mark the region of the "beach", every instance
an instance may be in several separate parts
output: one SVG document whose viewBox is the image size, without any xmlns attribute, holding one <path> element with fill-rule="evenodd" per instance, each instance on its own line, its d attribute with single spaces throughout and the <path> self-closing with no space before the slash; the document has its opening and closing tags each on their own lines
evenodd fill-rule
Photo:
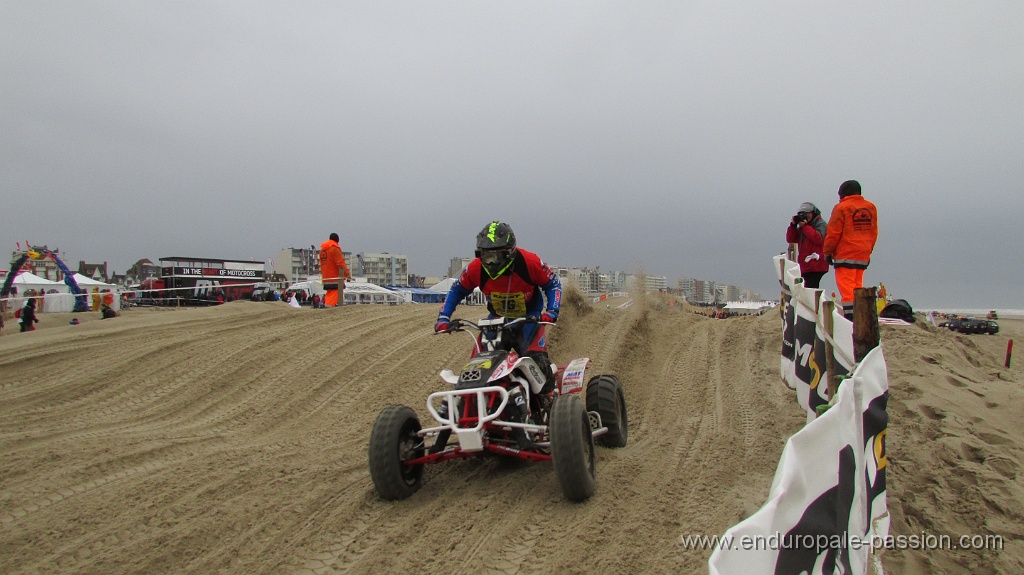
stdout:
<svg viewBox="0 0 1024 575">
<path fill-rule="evenodd" d="M 805 414 L 780 378 L 781 323 L 778 313 L 714 320 L 650 295 L 629 305 L 566 306 L 549 339 L 552 358 L 562 366 L 574 357 L 591 357 L 588 375 L 614 374 L 623 382 L 630 421 L 628 446 L 597 450 L 597 493 L 582 505 L 565 501 L 550 464 L 487 459 L 454 461 L 426 468 L 424 487 L 407 501 L 385 502 L 375 495 L 367 466 L 367 442 L 376 415 L 389 404 L 408 404 L 424 419 L 426 396 L 445 387 L 436 374 L 463 366 L 470 349 L 466 335 L 433 335 L 436 305 L 354 306 L 326 310 L 294 309 L 281 302 L 237 302 L 209 308 L 173 310 L 133 308 L 102 322 L 97 314 L 41 314 L 39 330 L 21 335 L 11 319 L 0 338 L 0 454 L 0 573 L 178 573 L 227 574 L 414 573 L 703 573 L 712 550 L 685 548 L 680 539 L 692 535 L 718 536 L 764 504 L 786 439 L 805 424 Z M 1001 319 L 999 335 L 960 335 L 925 323 L 880 328 L 889 371 L 888 496 L 892 535 L 1001 536 L 1002 549 L 888 549 L 881 558 L 888 574 L 958 573 L 1014 575 L 1024 572 L 1024 451 L 1019 431 L 1024 425 L 1024 356 L 1004 368 L 1007 341 L 1024 335 L 1024 319 Z M 483 315 L 483 308 L 462 306 L 456 315 L 474 320 Z"/>
</svg>

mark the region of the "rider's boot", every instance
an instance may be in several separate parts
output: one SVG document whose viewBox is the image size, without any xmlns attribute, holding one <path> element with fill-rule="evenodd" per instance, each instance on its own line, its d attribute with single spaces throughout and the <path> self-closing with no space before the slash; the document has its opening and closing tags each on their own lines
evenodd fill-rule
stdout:
<svg viewBox="0 0 1024 575">
<path fill-rule="evenodd" d="M 439 431 L 435 441 L 428 451 L 431 454 L 435 454 L 443 451 L 446 447 L 451 434 L 451 430 L 447 428 Z"/>
<path fill-rule="evenodd" d="M 515 440 L 520 450 L 525 451 L 536 449 L 536 444 L 532 441 L 529 438 L 526 430 L 522 428 L 515 428 L 512 432 L 512 436 Z"/>
<path fill-rule="evenodd" d="M 512 419 L 518 423 L 529 423 L 529 409 L 525 399 L 520 388 L 518 386 L 509 391 L 510 399 L 513 404 L 518 415 Z M 512 436 L 517 443 L 520 450 L 530 450 L 535 449 L 535 445 L 530 439 L 526 429 L 520 428 L 513 428 L 512 432 Z"/>
<path fill-rule="evenodd" d="M 435 439 L 435 441 L 428 451 L 431 454 L 439 453 L 445 449 L 451 434 L 451 428 L 445 428 L 440 431 Z M 443 401 L 440 408 L 438 410 L 438 414 L 442 419 L 447 418 L 449 410 L 448 407 L 448 401 Z"/>
<path fill-rule="evenodd" d="M 538 418 L 542 419 L 550 416 L 550 411 L 554 398 L 553 393 L 543 393 L 535 395 L 538 408 Z"/>
</svg>

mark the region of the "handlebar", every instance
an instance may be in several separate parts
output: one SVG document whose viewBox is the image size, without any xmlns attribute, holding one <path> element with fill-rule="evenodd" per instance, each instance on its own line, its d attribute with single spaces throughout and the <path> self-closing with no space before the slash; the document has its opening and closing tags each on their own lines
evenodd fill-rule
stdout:
<svg viewBox="0 0 1024 575">
<path fill-rule="evenodd" d="M 520 323 L 531 323 L 543 325 L 557 325 L 553 322 L 545 322 L 533 317 L 525 317 L 513 319 L 499 317 L 491 319 L 481 319 L 478 324 L 469 320 L 458 318 L 453 318 L 449 323 L 448 329 L 440 332 L 435 332 L 435 335 L 443 333 L 452 333 L 462 331 L 467 331 L 467 327 L 481 332 L 490 331 L 497 331 L 514 326 Z"/>
</svg>

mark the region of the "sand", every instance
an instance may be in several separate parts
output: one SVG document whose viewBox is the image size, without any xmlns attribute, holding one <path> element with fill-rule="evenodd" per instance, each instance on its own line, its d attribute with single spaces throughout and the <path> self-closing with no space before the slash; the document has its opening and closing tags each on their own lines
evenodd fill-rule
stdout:
<svg viewBox="0 0 1024 575">
<path fill-rule="evenodd" d="M 331 310 L 292 309 L 281 303 L 237 302 L 213 308 L 173 311 L 130 309 L 117 318 L 68 326 L 69 314 L 43 314 L 39 330 L 22 335 L 9 327 L 0 339 L 0 573 L 411 573 L 703 573 L 711 550 L 683 549 L 680 535 L 719 535 L 764 503 L 786 438 L 803 426 L 804 415 L 778 374 L 781 335 L 778 314 L 715 321 L 654 300 L 624 309 L 602 304 L 583 313 L 566 310 L 552 336 L 551 353 L 560 364 L 580 355 L 592 358 L 591 374 L 615 373 L 625 385 L 631 429 L 627 448 L 599 449 L 597 493 L 583 505 L 565 502 L 550 466 L 489 459 L 457 461 L 427 468 L 424 488 L 407 501 L 383 502 L 375 494 L 368 474 L 366 449 L 371 426 L 380 409 L 395 402 L 410 405 L 422 415 L 426 394 L 442 388 L 437 372 L 461 366 L 468 353 L 468 337 L 432 335 L 436 306 L 354 306 Z M 1021 338 L 1024 322 L 1008 320 L 998 336 L 954 334 L 919 324 L 881 331 L 890 369 L 889 494 L 893 533 L 1002 534 L 1003 551 L 888 551 L 882 559 L 889 573 L 1024 573 L 1024 489 L 1021 484 L 1022 356 L 1010 370 L 1002 367 L 1008 337 Z M 477 318 L 481 309 L 463 307 L 464 317 Z"/>
</svg>

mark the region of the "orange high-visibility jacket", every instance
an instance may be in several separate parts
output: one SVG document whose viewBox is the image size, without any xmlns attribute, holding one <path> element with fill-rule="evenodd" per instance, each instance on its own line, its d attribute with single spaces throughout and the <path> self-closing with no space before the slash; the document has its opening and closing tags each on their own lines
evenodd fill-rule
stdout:
<svg viewBox="0 0 1024 575">
<path fill-rule="evenodd" d="M 878 226 L 877 211 L 875 205 L 860 195 L 850 195 L 842 198 L 832 211 L 828 226 L 823 248 L 824 255 L 833 257 L 833 266 L 837 268 L 843 267 L 863 269 L 867 268 L 878 234 Z"/>
<path fill-rule="evenodd" d="M 325 290 L 337 290 L 341 281 L 346 280 L 351 278 L 351 274 L 345 262 L 344 255 L 338 243 L 329 239 L 321 244 L 321 249 L 319 253 L 321 272 L 323 284 Z"/>
</svg>

